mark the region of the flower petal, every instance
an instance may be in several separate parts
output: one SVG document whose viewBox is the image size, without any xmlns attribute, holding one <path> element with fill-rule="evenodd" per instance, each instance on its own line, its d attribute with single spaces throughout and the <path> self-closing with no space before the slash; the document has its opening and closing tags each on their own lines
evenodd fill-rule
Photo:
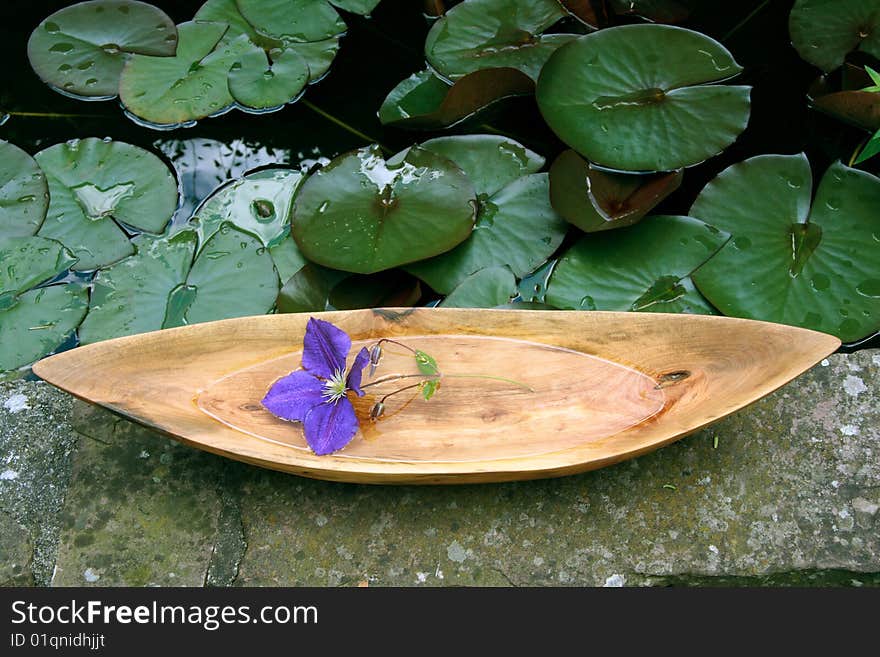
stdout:
<svg viewBox="0 0 880 657">
<path fill-rule="evenodd" d="M 322 394 L 324 388 L 323 383 L 312 374 L 303 370 L 298 370 L 274 382 L 262 401 L 262 405 L 276 416 L 289 421 L 303 421 L 309 411 L 314 407 L 324 401 Z"/>
<path fill-rule="evenodd" d="M 302 366 L 315 375 L 328 379 L 337 372 L 345 369 L 346 359 L 351 346 L 351 340 L 345 332 L 328 322 L 310 317 L 306 330 L 303 343 Z"/>
<path fill-rule="evenodd" d="M 304 421 L 304 430 L 306 441 L 317 455 L 326 455 L 341 449 L 349 443 L 358 431 L 359 425 L 353 406 L 347 398 L 343 398 L 334 403 L 323 403 L 312 408 L 307 414 Z"/>
<path fill-rule="evenodd" d="M 347 376 L 346 383 L 346 388 L 354 392 L 359 396 L 364 396 L 365 393 L 361 390 L 361 384 L 363 371 L 370 359 L 369 351 L 363 347 L 356 357 Z"/>
</svg>

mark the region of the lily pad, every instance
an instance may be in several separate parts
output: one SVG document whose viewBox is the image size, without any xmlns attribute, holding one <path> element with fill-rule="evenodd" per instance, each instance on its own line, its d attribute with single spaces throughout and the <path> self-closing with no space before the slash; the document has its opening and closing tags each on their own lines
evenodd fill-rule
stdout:
<svg viewBox="0 0 880 657">
<path fill-rule="evenodd" d="M 45 175 L 31 156 L 11 143 L 0 140 L 0 238 L 7 237 L 34 235 L 43 222 L 49 203 L 48 188 Z"/>
<path fill-rule="evenodd" d="M 293 237 L 288 233 L 281 241 L 269 248 L 270 254 L 278 272 L 280 280 L 286 281 L 306 265 L 309 262 L 304 258 L 299 250 Z"/>
<path fill-rule="evenodd" d="M 628 25 L 603 30 L 580 38 L 557 51 L 546 64 L 537 85 L 537 99 L 541 112 L 551 128 L 563 141 L 593 162 L 606 167 L 628 171 L 665 171 L 691 166 L 719 153 L 730 145 L 746 127 L 750 112 L 750 87 L 712 85 L 737 75 L 742 69 L 723 46 L 709 37 L 683 28 L 661 25 Z"/>
<path fill-rule="evenodd" d="M 44 82 L 67 94 L 95 100 L 113 98 L 118 94 L 119 78 L 127 57 L 133 53 L 158 57 L 172 56 L 176 52 L 178 36 L 174 23 L 164 12 L 152 5 L 134 0 L 91 0 L 70 6 L 54 13 L 42 22 L 33 32 L 28 42 L 28 56 L 35 71 Z"/>
<path fill-rule="evenodd" d="M 836 162 L 823 177 L 811 207 L 812 176 L 808 159 L 802 155 L 761 155 L 729 168 L 707 185 L 691 209 L 691 214 L 733 233 L 732 241 L 693 277 L 700 291 L 724 314 L 790 324 L 831 333 L 846 341 L 855 341 L 880 329 L 880 228 L 880 179 Z"/>
<path fill-rule="evenodd" d="M 433 138 L 420 144 L 422 148 L 451 160 L 464 171 L 474 186 L 478 195 L 491 196 L 507 185 L 525 175 L 538 172 L 545 164 L 545 158 L 514 140 L 503 136 L 487 134 L 476 134 Z"/>
<path fill-rule="evenodd" d="M 0 312 L 0 371 L 23 367 L 55 351 L 73 334 L 86 312 L 88 305 L 88 292 L 82 284 L 70 283 L 32 290 L 18 297 L 14 305 Z"/>
<path fill-rule="evenodd" d="M 423 280 L 439 293 L 450 293 L 466 278 L 477 271 L 494 266 L 505 266 L 518 278 L 530 273 L 547 260 L 560 247 L 569 226 L 550 206 L 548 173 L 526 175 L 509 184 L 487 199 L 481 201 L 476 225 L 470 237 L 453 250 L 425 261 L 408 266 L 407 270 Z"/>
<path fill-rule="evenodd" d="M 481 270 L 472 274 L 466 278 L 439 304 L 443 307 L 458 308 L 494 308 L 508 303 L 516 294 L 516 281 L 514 275 L 507 267 L 499 266 L 493 266 Z"/>
<path fill-rule="evenodd" d="M 233 64 L 228 77 L 229 90 L 236 102 L 245 107 L 256 110 L 264 110 L 277 109 L 297 98 L 309 81 L 309 64 L 298 54 L 292 50 L 272 50 L 271 57 L 261 50 L 255 49 L 247 52 Z"/>
<path fill-rule="evenodd" d="M 377 146 L 360 149 L 340 156 L 306 180 L 295 199 L 292 232 L 303 255 L 311 261 L 335 269 L 357 273 L 372 273 L 427 258 L 449 250 L 466 239 L 473 228 L 476 200 L 473 186 L 460 168 L 447 159 L 421 148 L 413 147 L 401 161 L 392 165 L 384 160 Z"/>
<path fill-rule="evenodd" d="M 51 200 L 46 218 L 39 232 L 41 236 L 56 239 L 67 247 L 79 259 L 74 269 L 89 270 L 117 261 L 133 251 L 127 233 L 115 222 L 151 233 L 160 233 L 176 210 L 179 201 L 177 179 L 163 161 L 152 153 L 126 143 L 90 138 L 56 145 L 39 152 L 35 158 L 47 177 Z"/>
<path fill-rule="evenodd" d="M 468 119 L 494 103 L 507 98 L 531 94 L 534 90 L 534 81 L 516 68 L 484 68 L 463 76 L 450 85 L 429 70 L 416 73 L 399 83 L 387 96 L 379 110 L 379 118 L 382 123 L 399 127 L 427 129 L 452 127 Z"/>
<path fill-rule="evenodd" d="M 342 35 L 346 30 L 346 25 L 333 7 L 325 0 L 235 0 L 238 8 L 242 15 L 258 32 L 272 37 L 299 42 L 315 42 Z"/>
<path fill-rule="evenodd" d="M 584 236 L 562 256 L 551 275 L 546 292 L 546 303 L 562 309 L 665 312 L 680 313 L 712 314 L 716 313 L 694 287 L 691 276 L 728 241 L 729 235 L 694 218 L 658 215 L 647 218 L 634 226 Z"/>
<path fill-rule="evenodd" d="M 225 225 L 208 240 L 200 255 L 193 260 L 198 238 L 195 231 L 186 229 L 169 236 L 155 237 L 144 235 L 135 238 L 136 254 L 110 267 L 99 271 L 94 280 L 89 312 L 80 329 L 80 342 L 85 344 L 120 336 L 214 320 L 266 313 L 274 306 L 279 287 L 277 275 L 267 250 L 257 238 L 230 225 Z"/>
<path fill-rule="evenodd" d="M 566 12 L 577 19 L 584 24 L 594 29 L 598 29 L 607 23 L 607 9 L 603 0 L 558 0 L 559 4 L 564 8 Z"/>
<path fill-rule="evenodd" d="M 224 38 L 227 42 L 245 34 L 253 44 L 268 53 L 274 50 L 293 51 L 308 63 L 310 74 L 310 82 L 314 82 L 324 75 L 329 68 L 338 50 L 340 40 L 336 35 L 313 42 L 303 42 L 287 37 L 277 37 L 259 31 L 242 15 L 236 0 L 207 0 L 196 13 L 194 20 L 201 22 L 216 22 L 229 24 L 229 30 Z M 309 3 L 301 3 L 295 8 L 298 13 L 309 12 L 312 5 L 318 6 L 318 12 L 326 12 L 326 4 L 324 0 L 314 0 Z M 285 22 L 290 22 L 292 16 L 296 22 L 297 12 L 280 18 Z"/>
<path fill-rule="evenodd" d="M 9 306 L 13 297 L 54 278 L 70 268 L 76 261 L 72 254 L 57 241 L 36 236 L 0 238 L 0 278 L 0 309 Z"/>
<path fill-rule="evenodd" d="M 270 247 L 281 241 L 289 231 L 290 216 L 294 197 L 305 176 L 299 171 L 285 168 L 270 168 L 256 171 L 220 187 L 197 208 L 192 218 L 199 236 L 200 245 L 204 245 L 225 223 L 230 223 L 260 239 L 264 246 Z"/>
<path fill-rule="evenodd" d="M 307 263 L 288 279 L 278 295 L 277 306 L 278 311 L 282 313 L 309 312 L 319 312 L 327 309 L 330 292 L 338 284 L 352 275 L 348 273 L 330 269 L 311 263 Z"/>
<path fill-rule="evenodd" d="M 73 333 L 85 314 L 88 302 L 88 294 L 85 287 L 77 283 L 61 284 L 40 288 L 35 286 L 50 281 L 66 271 L 76 259 L 57 241 L 34 236 L 0 238 L 0 313 L 0 371 L 16 369 L 27 365 L 57 349 Z"/>
<path fill-rule="evenodd" d="M 139 119 L 154 126 L 178 126 L 222 112 L 233 104 L 234 100 L 229 90 L 227 78 L 231 68 L 242 56 L 256 47 L 243 35 L 231 41 L 220 42 L 229 27 L 225 23 L 189 22 L 178 25 L 179 43 L 175 57 L 154 57 L 135 55 L 130 58 L 123 69 L 120 79 L 120 99 L 126 110 Z"/>
<path fill-rule="evenodd" d="M 802 58 L 826 72 L 830 72 L 842 65 L 846 54 L 858 50 L 880 58 L 880 10 L 873 0 L 797 0 L 790 15 L 789 26 L 792 42 Z"/>
<path fill-rule="evenodd" d="M 683 176 L 682 170 L 652 174 L 635 174 L 615 173 L 597 168 L 582 158 L 574 150 L 567 150 L 559 155 L 550 169 L 550 199 L 554 209 L 564 218 L 585 232 L 601 231 L 631 225 L 638 222 L 663 200 L 680 186 Z"/>
<path fill-rule="evenodd" d="M 431 67 L 450 80 L 455 80 L 480 69 L 491 68 L 516 68 L 535 81 L 549 56 L 558 48 L 573 39 L 577 35 L 563 34 L 541 34 L 567 14 L 556 0 L 469 0 L 453 7 L 432 26 L 425 43 L 425 54 Z"/>
</svg>

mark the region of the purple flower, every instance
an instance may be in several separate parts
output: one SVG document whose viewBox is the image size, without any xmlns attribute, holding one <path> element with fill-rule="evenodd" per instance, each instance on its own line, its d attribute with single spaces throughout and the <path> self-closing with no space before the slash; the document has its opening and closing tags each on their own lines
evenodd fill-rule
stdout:
<svg viewBox="0 0 880 657">
<path fill-rule="evenodd" d="M 309 318 L 303 343 L 302 369 L 293 372 L 275 382 L 262 401 L 263 406 L 278 417 L 290 421 L 298 421 L 303 424 L 306 441 L 316 454 L 325 455 L 343 448 L 352 440 L 359 426 L 354 407 L 345 394 L 350 390 L 363 397 L 364 393 L 360 388 L 363 370 L 369 361 L 369 352 L 364 347 L 357 355 L 350 369 L 346 375 L 346 360 L 352 341 L 345 332 L 326 321 Z"/>
</svg>

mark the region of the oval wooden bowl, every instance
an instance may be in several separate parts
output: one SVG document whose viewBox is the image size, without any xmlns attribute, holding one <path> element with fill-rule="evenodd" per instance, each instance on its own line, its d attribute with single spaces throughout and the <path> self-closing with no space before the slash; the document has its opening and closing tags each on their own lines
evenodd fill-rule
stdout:
<svg viewBox="0 0 880 657">
<path fill-rule="evenodd" d="M 799 328 L 732 318 L 644 313 L 446 309 L 371 309 L 367 310 L 246 317 L 138 335 L 85 346 L 44 359 L 34 366 L 34 373 L 55 386 L 200 449 L 264 467 L 327 480 L 369 483 L 462 483 L 503 481 L 567 475 L 601 467 L 656 449 L 701 428 L 774 391 L 837 349 L 840 343 L 835 337 Z M 354 352 L 384 337 L 398 339 L 435 357 L 445 376 L 434 398 L 426 402 L 415 391 L 390 397 L 384 418 L 371 423 L 368 410 L 378 397 L 400 387 L 402 382 L 372 385 L 364 398 L 353 398 L 362 430 L 344 450 L 328 456 L 316 456 L 307 448 L 300 425 L 275 418 L 259 404 L 271 383 L 299 366 L 305 325 L 312 315 L 334 323 L 352 336 Z M 374 378 L 415 372 L 412 356 L 389 346 Z M 519 380 L 532 390 L 495 380 L 475 378 L 476 374 Z"/>
</svg>

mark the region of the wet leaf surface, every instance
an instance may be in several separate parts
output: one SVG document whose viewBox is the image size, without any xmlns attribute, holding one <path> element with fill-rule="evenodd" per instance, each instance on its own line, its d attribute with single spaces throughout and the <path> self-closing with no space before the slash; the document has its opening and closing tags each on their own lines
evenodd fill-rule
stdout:
<svg viewBox="0 0 880 657">
<path fill-rule="evenodd" d="M 341 35 L 346 31 L 346 24 L 329 2 L 322 0 L 235 0 L 237 6 L 242 15 L 258 32 L 272 37 L 299 42 L 315 42 Z"/>
<path fill-rule="evenodd" d="M 119 142 L 91 138 L 54 145 L 38 153 L 34 158 L 46 174 L 51 198 L 47 216 L 39 232 L 41 236 L 58 240 L 78 258 L 75 269 L 86 271 L 111 263 L 131 253 L 129 237 L 118 223 L 151 233 L 161 233 L 179 203 L 177 179 L 165 163 L 155 155 L 138 147 Z"/>
<path fill-rule="evenodd" d="M 19 296 L 11 307 L 0 309 L 0 371 L 16 369 L 27 365 L 55 351 L 73 334 L 86 312 L 88 305 L 88 292 L 82 284 L 69 283 L 31 290 Z"/>
<path fill-rule="evenodd" d="M 499 266 L 493 266 L 481 270 L 467 277 L 439 304 L 443 307 L 460 308 L 491 308 L 506 304 L 516 295 L 516 281 L 514 275 L 507 267 Z"/>
<path fill-rule="evenodd" d="M 432 26 L 425 43 L 425 54 L 430 65 L 443 76 L 455 80 L 480 69 L 506 67 L 518 69 L 535 81 L 546 60 L 557 48 L 573 39 L 573 34 L 541 34 L 566 15 L 557 0 L 470 0 L 452 8 Z"/>
<path fill-rule="evenodd" d="M 661 312 L 715 314 L 713 309 L 694 287 L 690 276 L 726 243 L 730 235 L 691 217 L 658 215 L 649 217 L 631 227 L 585 235 L 560 258 L 549 280 L 545 298 L 547 303 L 561 309 Z"/>
<path fill-rule="evenodd" d="M 64 93 L 89 99 L 114 98 L 118 93 L 119 77 L 128 55 L 132 53 L 161 57 L 174 55 L 177 45 L 177 29 L 173 22 L 163 11 L 152 5 L 134 0 L 91 0 L 72 5 L 54 13 L 43 21 L 33 32 L 28 44 L 28 56 L 33 69 L 43 81 Z"/>
<path fill-rule="evenodd" d="M 811 208 L 812 173 L 805 155 L 762 155 L 726 169 L 703 190 L 691 209 L 691 214 L 732 233 L 731 242 L 694 277 L 701 292 L 724 314 L 790 324 L 834 334 L 849 343 L 880 329 L 880 214 L 880 179 L 835 162 L 821 179 Z"/>
<path fill-rule="evenodd" d="M 750 114 L 750 87 L 711 84 L 736 76 L 742 69 L 721 44 L 702 34 L 681 28 L 658 25 L 629 25 L 604 30 L 582 37 L 558 50 L 544 68 L 537 86 L 537 98 L 542 115 L 556 134 L 579 153 L 599 165 L 626 171 L 666 171 L 694 165 L 720 152 L 731 144 L 745 128 Z"/>
<path fill-rule="evenodd" d="M 269 312 L 274 305 L 279 286 L 276 271 L 267 250 L 258 239 L 227 224 L 210 238 L 200 254 L 193 260 L 198 240 L 196 232 L 190 229 L 157 238 L 144 234 L 133 241 L 137 249 L 135 254 L 106 269 L 99 271 L 94 280 L 89 312 L 80 329 L 80 341 L 85 344 L 115 337 L 189 324 Z"/>
<path fill-rule="evenodd" d="M 160 58 L 134 55 L 125 65 L 120 80 L 120 99 L 127 111 L 143 121 L 158 126 L 177 126 L 221 112 L 232 105 L 233 99 L 228 87 L 227 76 L 233 64 L 245 53 L 255 48 L 244 35 L 224 44 L 220 43 L 228 28 L 224 23 L 189 22 L 178 25 L 179 43 L 175 57 Z"/>
<path fill-rule="evenodd" d="M 431 259 L 412 265 L 406 268 L 441 294 L 450 293 L 472 273 L 494 266 L 505 266 L 518 277 L 528 274 L 546 261 L 560 247 L 569 226 L 552 208 L 549 201 L 549 188 L 548 173 L 539 173 L 522 177 L 507 185 L 492 196 L 481 201 L 476 225 L 470 237 L 455 249 Z"/>
<path fill-rule="evenodd" d="M 0 140 L 0 239 L 7 237 L 34 235 L 44 221 L 49 202 L 47 181 L 44 174 L 35 161 L 27 153 L 11 143 Z"/>
<path fill-rule="evenodd" d="M 553 208 L 564 218 L 585 232 L 592 232 L 628 226 L 638 222 L 663 200 L 680 186 L 683 176 L 682 170 L 652 174 L 629 174 L 606 171 L 596 168 L 571 149 L 560 154 L 554 162 L 550 171 L 550 197 Z"/>
<path fill-rule="evenodd" d="M 516 68 L 487 68 L 472 72 L 456 80 L 451 86 L 428 70 L 414 74 L 397 85 L 388 95 L 379 110 L 379 117 L 382 124 L 405 128 L 434 129 L 452 127 L 472 117 L 494 103 L 507 98 L 531 94 L 534 90 L 534 81 Z"/>
<path fill-rule="evenodd" d="M 797 0 L 790 15 L 789 26 L 792 43 L 802 58 L 826 72 L 830 72 L 842 65 L 847 54 L 859 50 L 875 57 L 880 57 L 880 12 L 875 2 L 868 0 Z"/>
<path fill-rule="evenodd" d="M 36 286 L 51 282 L 69 269 L 76 259 L 57 241 L 35 236 L 21 237 L 0 237 L 0 371 L 20 368 L 54 351 L 70 337 L 84 316 L 88 301 L 86 288 L 78 283 L 61 283 L 40 288 Z"/>
<path fill-rule="evenodd" d="M 22 237 L 0 238 L 0 293 L 0 309 L 11 304 L 13 297 L 50 280 L 69 269 L 76 260 L 59 242 L 36 236 Z"/>
<path fill-rule="evenodd" d="M 474 188 L 461 169 L 447 159 L 420 148 L 411 148 L 401 162 L 387 164 L 377 147 L 367 147 L 341 156 L 308 178 L 299 191 L 294 206 L 293 234 L 301 251 L 309 260 L 327 267 L 355 273 L 372 273 L 423 259 L 449 250 L 467 238 L 473 228 L 475 204 Z"/>
<path fill-rule="evenodd" d="M 422 143 L 420 147 L 452 161 L 465 172 L 478 195 L 491 196 L 509 184 L 525 175 L 538 172 L 545 165 L 545 158 L 514 140 L 504 136 L 487 134 L 474 134 L 434 138 Z"/>
<path fill-rule="evenodd" d="M 280 242 L 288 233 L 294 196 L 305 177 L 299 170 L 286 168 L 269 168 L 250 173 L 221 187 L 205 200 L 194 212 L 193 219 L 199 238 L 200 245 L 204 245 L 225 223 L 229 223 L 259 238 L 264 246 L 270 247 Z"/>
<path fill-rule="evenodd" d="M 228 76 L 229 90 L 236 102 L 248 108 L 256 110 L 267 110 L 279 108 L 297 97 L 309 82 L 309 66 L 305 59 L 292 50 L 283 50 L 273 51 L 271 58 L 262 50 L 255 49 L 249 51 L 233 64 Z"/>
<path fill-rule="evenodd" d="M 308 262 L 302 255 L 297 246 L 295 241 L 289 233 L 281 241 L 269 248 L 269 251 L 281 281 L 287 281 Z"/>
</svg>

